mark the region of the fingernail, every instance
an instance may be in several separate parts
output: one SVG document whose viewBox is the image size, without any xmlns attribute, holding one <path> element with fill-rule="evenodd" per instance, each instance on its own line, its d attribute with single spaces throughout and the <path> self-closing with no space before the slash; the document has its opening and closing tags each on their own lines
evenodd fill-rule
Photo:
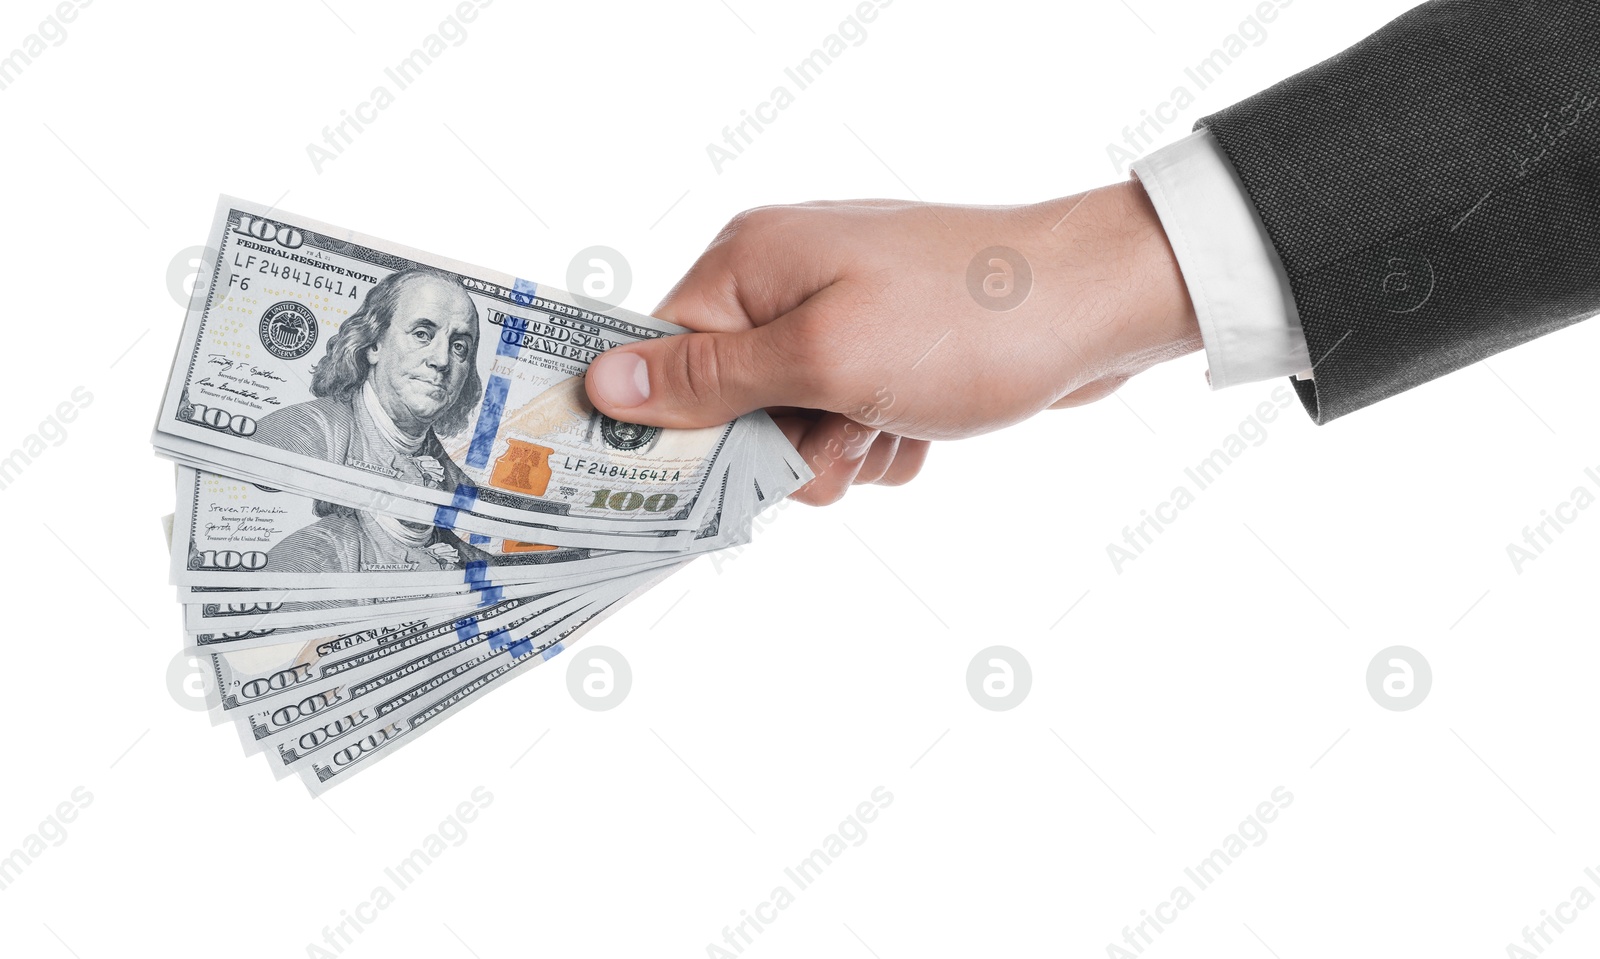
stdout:
<svg viewBox="0 0 1600 959">
<path fill-rule="evenodd" d="M 631 408 L 643 404 L 650 396 L 647 364 L 643 358 L 631 352 L 614 352 L 601 355 L 591 365 L 587 375 L 597 396 L 606 403 L 619 408 Z"/>
</svg>

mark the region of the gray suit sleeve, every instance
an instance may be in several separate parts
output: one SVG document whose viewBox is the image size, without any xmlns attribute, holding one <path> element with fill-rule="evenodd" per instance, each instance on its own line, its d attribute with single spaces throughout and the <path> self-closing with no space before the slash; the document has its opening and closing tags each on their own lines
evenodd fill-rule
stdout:
<svg viewBox="0 0 1600 959">
<path fill-rule="evenodd" d="M 1294 383 L 1308 411 L 1321 424 L 1600 312 L 1600 4 L 1592 0 L 1435 0 L 1411 10 L 1353 48 L 1197 123 L 1209 129 L 1239 173 L 1288 272 L 1316 379 Z"/>
</svg>

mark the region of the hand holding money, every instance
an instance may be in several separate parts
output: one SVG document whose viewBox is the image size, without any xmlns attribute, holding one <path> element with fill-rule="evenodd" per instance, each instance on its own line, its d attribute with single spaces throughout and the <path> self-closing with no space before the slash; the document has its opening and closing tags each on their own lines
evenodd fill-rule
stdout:
<svg viewBox="0 0 1600 959">
<path fill-rule="evenodd" d="M 812 474 L 770 419 L 758 412 L 686 429 L 664 429 L 602 414 L 587 398 L 582 379 L 600 352 L 681 334 L 672 324 L 253 204 L 223 198 L 187 319 L 152 442 L 178 465 L 171 571 L 184 601 L 188 644 L 210 660 L 215 715 L 234 721 L 249 751 L 266 754 L 276 776 L 297 773 L 317 791 L 373 764 L 484 691 L 560 652 L 602 619 L 701 552 L 747 542 L 755 514 L 805 484 Z"/>
<path fill-rule="evenodd" d="M 1158 218 L 1140 184 L 1131 182 L 1032 206 L 979 208 L 880 200 L 760 208 L 731 222 L 655 312 L 701 333 L 622 345 L 596 361 L 587 381 L 589 396 L 606 415 L 661 426 L 702 427 L 752 409 L 769 408 L 818 478 L 796 498 L 813 503 L 833 502 L 854 482 L 904 483 L 915 476 L 927 454 L 927 440 L 968 437 L 1018 422 L 1047 408 L 1076 405 L 1106 396 L 1128 378 L 1158 362 L 1194 351 L 1202 345 L 1193 307 Z"/>
</svg>

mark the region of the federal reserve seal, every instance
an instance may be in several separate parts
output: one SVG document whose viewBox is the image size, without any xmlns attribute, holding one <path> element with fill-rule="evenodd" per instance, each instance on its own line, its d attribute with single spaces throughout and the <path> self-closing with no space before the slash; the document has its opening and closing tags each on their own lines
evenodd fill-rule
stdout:
<svg viewBox="0 0 1600 959">
<path fill-rule="evenodd" d="M 262 315 L 258 331 L 263 345 L 273 356 L 283 360 L 293 360 L 308 355 L 318 338 L 318 326 L 315 316 L 309 308 L 295 301 L 282 301 L 266 309 Z"/>
<path fill-rule="evenodd" d="M 601 419 L 601 434 L 606 444 L 612 448 L 624 451 L 636 450 L 650 443 L 661 431 L 658 427 L 622 422 L 602 414 Z"/>
</svg>

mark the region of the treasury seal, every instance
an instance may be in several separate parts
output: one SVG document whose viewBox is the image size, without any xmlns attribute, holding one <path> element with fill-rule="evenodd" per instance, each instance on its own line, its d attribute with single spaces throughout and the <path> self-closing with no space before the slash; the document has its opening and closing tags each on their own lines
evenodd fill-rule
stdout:
<svg viewBox="0 0 1600 959">
<path fill-rule="evenodd" d="M 266 309 L 262 315 L 259 327 L 259 333 L 262 344 L 273 356 L 283 360 L 295 360 L 308 354 L 318 339 L 318 324 L 311 310 L 298 302 L 282 301 Z"/>
<path fill-rule="evenodd" d="M 601 434 L 606 444 L 612 448 L 624 451 L 636 450 L 650 443 L 660 431 L 658 427 L 622 422 L 602 414 L 601 419 Z"/>
</svg>

